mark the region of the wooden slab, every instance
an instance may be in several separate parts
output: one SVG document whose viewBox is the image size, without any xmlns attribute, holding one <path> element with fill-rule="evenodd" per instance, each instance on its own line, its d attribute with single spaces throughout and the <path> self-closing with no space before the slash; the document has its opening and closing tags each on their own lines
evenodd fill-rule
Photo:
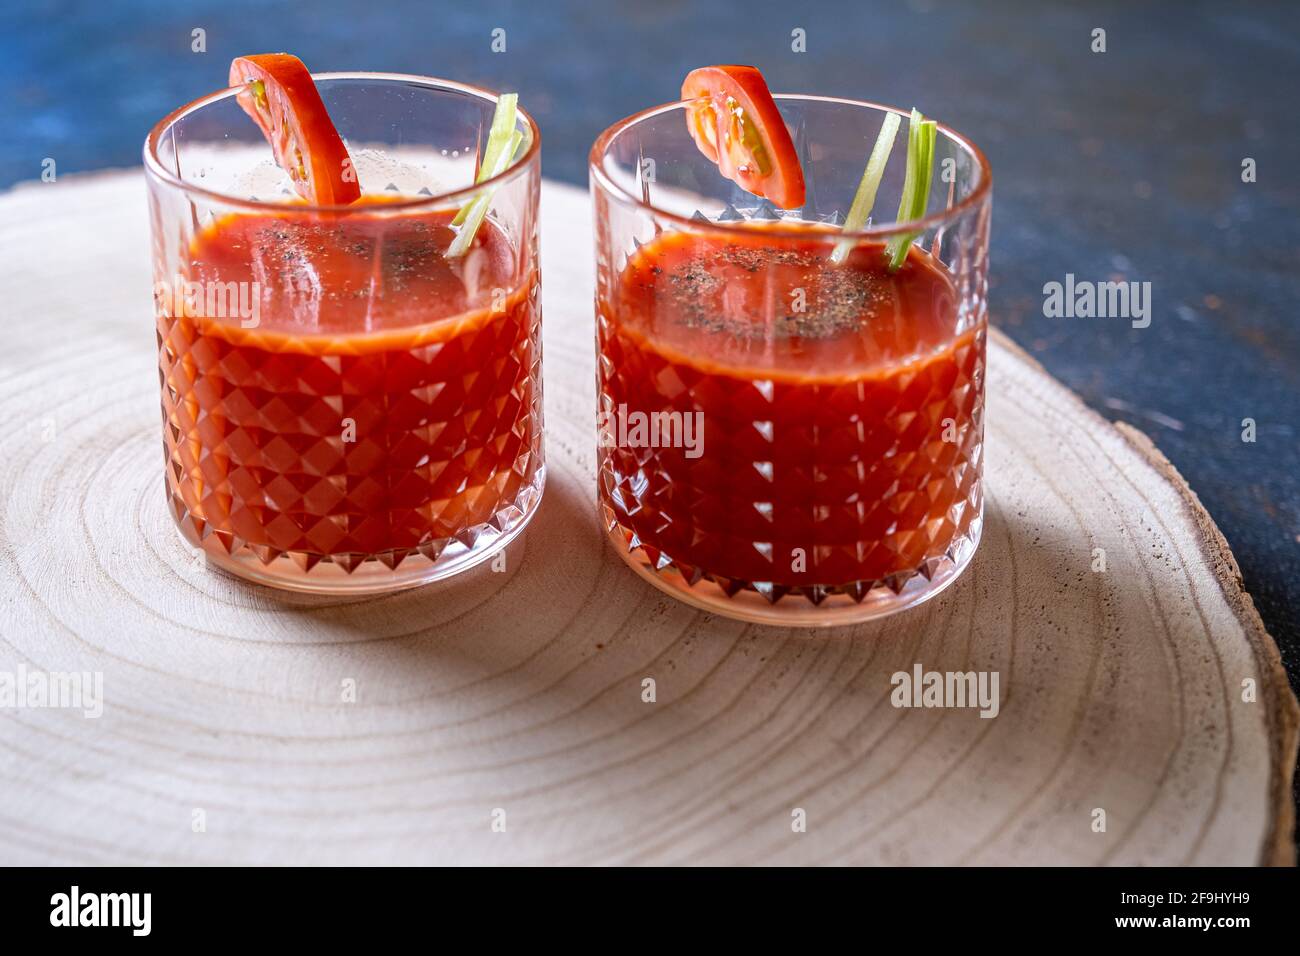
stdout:
<svg viewBox="0 0 1300 956">
<path fill-rule="evenodd" d="M 925 607 L 873 625 L 813 633 L 748 626 L 693 611 L 643 584 L 606 547 L 595 523 L 590 211 L 583 191 L 547 184 L 542 201 L 549 480 L 544 505 L 500 574 L 484 568 L 456 581 L 380 599 L 321 601 L 254 588 L 207 570 L 180 541 L 165 510 L 143 180 L 137 171 L 26 187 L 0 198 L 0 278 L 6 316 L 0 383 L 0 670 L 102 671 L 105 710 L 97 720 L 66 709 L 0 709 L 0 863 L 386 863 L 1290 863 L 1297 705 L 1224 541 L 1179 476 L 1142 435 L 1104 423 L 999 334 L 991 338 L 987 522 L 980 551 L 962 581 Z M 890 677 L 919 663 L 927 670 L 998 670 L 1001 713 L 893 708 Z M 642 701 L 643 679 L 655 679 L 656 702 Z M 794 810 L 806 812 L 807 832 L 792 832 Z"/>
</svg>

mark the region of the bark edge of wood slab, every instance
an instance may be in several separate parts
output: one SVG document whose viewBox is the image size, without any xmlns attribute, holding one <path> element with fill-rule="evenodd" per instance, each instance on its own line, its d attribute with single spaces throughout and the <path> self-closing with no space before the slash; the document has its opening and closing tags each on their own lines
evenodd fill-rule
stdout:
<svg viewBox="0 0 1300 956">
<path fill-rule="evenodd" d="M 1146 432 L 1126 422 L 1108 420 L 1077 399 L 1083 409 L 1117 430 L 1144 459 L 1182 494 L 1186 507 L 1201 536 L 1204 557 L 1210 565 L 1225 598 L 1239 620 L 1265 679 L 1273 689 L 1273 704 L 1266 711 L 1274 747 L 1271 763 L 1270 797 L 1274 810 L 1274 822 L 1262 846 L 1260 864 L 1274 866 L 1296 866 L 1294 775 L 1300 746 L 1300 707 L 1285 670 L 1277 644 L 1271 637 L 1244 583 L 1239 566 L 1224 535 L 1187 481 Z M 1050 372 L 1006 333 L 995 327 L 992 331 L 1007 349 L 1051 378 Z"/>
</svg>

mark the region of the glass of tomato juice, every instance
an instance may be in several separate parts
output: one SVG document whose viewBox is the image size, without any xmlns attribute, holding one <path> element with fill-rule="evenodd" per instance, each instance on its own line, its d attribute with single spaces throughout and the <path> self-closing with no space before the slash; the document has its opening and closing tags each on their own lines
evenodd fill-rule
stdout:
<svg viewBox="0 0 1300 956">
<path fill-rule="evenodd" d="M 179 108 L 153 128 L 145 144 L 164 434 L 165 483 L 171 511 L 185 539 L 212 564 L 252 581 L 286 589 L 331 594 L 378 593 L 441 579 L 485 560 L 522 530 L 540 500 L 544 483 L 538 246 L 539 131 L 526 112 L 517 113 L 518 158 L 499 175 L 475 181 L 498 96 L 463 83 L 399 74 L 325 73 L 312 78 L 347 149 L 362 198 L 348 205 L 314 205 L 299 200 L 231 88 Z M 478 197 L 489 197 L 490 209 L 468 248 L 449 255 L 457 212 Z"/>
<path fill-rule="evenodd" d="M 987 261 L 992 182 L 982 151 L 952 129 L 937 127 L 932 182 L 922 216 L 902 223 L 889 218 L 904 190 L 906 159 L 897 148 L 885 168 L 870 224 L 850 233 L 841 227 L 886 114 L 907 112 L 862 101 L 782 94 L 774 100 L 807 184 L 800 208 L 782 209 L 736 186 L 692 138 L 689 100 L 655 107 L 615 123 L 598 138 L 590 154 L 597 255 L 598 500 L 604 530 L 622 558 L 647 581 L 694 606 L 749 621 L 816 626 L 861 621 L 917 604 L 951 584 L 971 559 L 981 534 Z M 890 246 L 901 251 L 902 267 L 887 268 Z"/>
</svg>

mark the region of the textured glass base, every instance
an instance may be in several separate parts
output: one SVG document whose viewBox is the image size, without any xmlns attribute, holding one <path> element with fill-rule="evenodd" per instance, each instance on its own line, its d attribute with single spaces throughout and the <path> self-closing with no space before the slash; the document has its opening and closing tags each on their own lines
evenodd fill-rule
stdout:
<svg viewBox="0 0 1300 956">
<path fill-rule="evenodd" d="M 971 520 L 968 533 L 955 540 L 944 555 L 932 558 L 914 572 L 879 581 L 863 581 L 841 586 L 785 588 L 765 583 L 714 579 L 706 575 L 692 585 L 672 562 L 661 559 L 658 567 L 627 529 L 613 522 L 606 530 L 612 545 L 628 566 L 658 589 L 698 609 L 747 622 L 781 626 L 824 627 L 852 624 L 883 617 L 920 604 L 940 593 L 959 577 L 976 552 L 982 530 L 982 504 L 980 513 Z"/>
<path fill-rule="evenodd" d="M 406 553 L 384 552 L 374 555 L 335 555 L 324 557 L 295 552 L 280 553 L 267 562 L 252 549 L 235 541 L 229 551 L 216 535 L 209 534 L 200 542 L 191 523 L 178 521 L 179 532 L 189 546 L 201 549 L 207 564 L 254 583 L 291 591 L 328 595 L 370 595 L 406 589 L 448 578 L 489 560 L 524 530 L 540 502 L 545 484 L 545 467 L 539 469 L 532 482 L 521 490 L 514 503 L 498 511 L 490 521 L 474 526 L 454 538 L 426 543 L 419 551 Z"/>
</svg>

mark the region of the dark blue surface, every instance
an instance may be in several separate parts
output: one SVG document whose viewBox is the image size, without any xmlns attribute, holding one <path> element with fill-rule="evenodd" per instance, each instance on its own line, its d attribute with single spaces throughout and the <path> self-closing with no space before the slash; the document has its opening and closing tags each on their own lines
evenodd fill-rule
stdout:
<svg viewBox="0 0 1300 956">
<path fill-rule="evenodd" d="M 971 136 L 986 149 L 996 174 L 991 303 L 994 320 L 1102 413 L 1143 428 L 1182 471 L 1225 533 L 1294 681 L 1300 670 L 1300 464 L 1300 333 L 1293 314 L 1300 294 L 1299 163 L 1300 4 L 1133 3 L 1092 5 L 892 3 L 679 3 L 651 0 L 622 4 L 472 2 L 274 3 L 267 0 L 182 3 L 130 2 L 8 4 L 0 15 L 0 187 L 39 176 L 43 157 L 55 157 L 60 173 L 136 164 L 146 129 L 174 107 L 222 85 L 232 55 L 288 49 L 317 70 L 366 69 L 425 73 L 518 91 L 543 128 L 545 173 L 585 184 L 585 155 L 596 134 L 613 119 L 674 97 L 688 68 L 712 62 L 754 62 L 777 90 L 846 95 L 919 107 Z M 1098 281 L 1114 276 L 1153 283 L 1154 315 L 1149 329 L 1133 330 L 1125 320 L 1047 319 L 1042 314 L 1042 286 L 1069 273 Z M 1241 160 L 1249 155 L 1258 163 L 1258 183 L 1241 183 Z M 1108 53 L 1090 52 L 1092 28 L 1106 28 Z M 194 27 L 207 30 L 207 54 L 189 51 Z M 490 52 L 494 27 L 507 30 L 507 53 Z M 807 53 L 791 52 L 790 32 L 807 30 Z M 1241 421 L 1258 421 L 1257 443 L 1241 442 Z"/>
</svg>

